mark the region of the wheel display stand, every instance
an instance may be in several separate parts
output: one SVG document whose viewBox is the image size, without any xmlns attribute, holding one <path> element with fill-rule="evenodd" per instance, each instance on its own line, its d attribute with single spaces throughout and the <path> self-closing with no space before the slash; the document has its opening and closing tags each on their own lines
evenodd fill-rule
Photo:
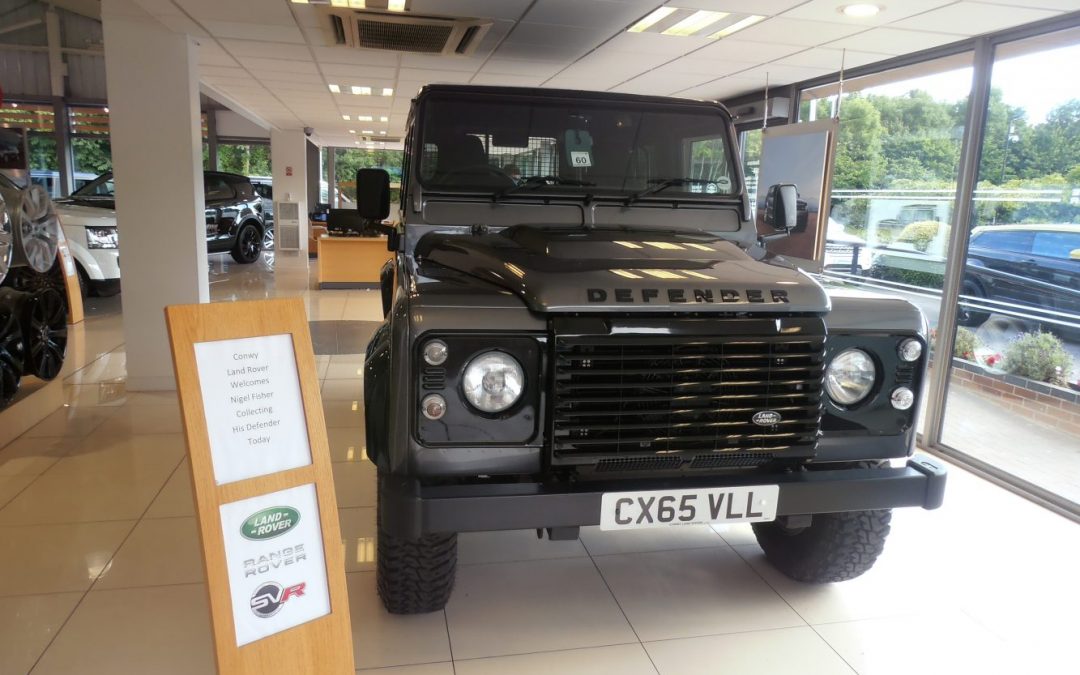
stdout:
<svg viewBox="0 0 1080 675">
<path fill-rule="evenodd" d="M 81 321 L 83 312 L 76 271 L 51 203 L 40 188 L 33 188 L 14 194 L 10 193 L 0 196 L 0 348 L 0 448 L 63 406 L 63 384 L 57 377 L 62 373 L 67 346 L 69 320 Z"/>
</svg>

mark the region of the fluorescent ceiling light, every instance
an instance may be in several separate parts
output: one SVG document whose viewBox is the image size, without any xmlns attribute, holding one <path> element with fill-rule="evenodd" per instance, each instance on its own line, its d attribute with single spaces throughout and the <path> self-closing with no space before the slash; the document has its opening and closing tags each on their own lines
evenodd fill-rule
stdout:
<svg viewBox="0 0 1080 675">
<path fill-rule="evenodd" d="M 369 135 L 374 133 L 373 130 L 363 130 L 362 133 L 366 135 Z"/>
<path fill-rule="evenodd" d="M 388 10 L 395 12 L 403 12 L 405 9 L 406 0 L 389 0 L 388 5 Z"/>
<path fill-rule="evenodd" d="M 382 91 L 382 96 L 393 96 L 394 92 L 394 88 L 383 88 Z"/>
<path fill-rule="evenodd" d="M 382 135 L 386 135 L 388 133 L 384 130 L 382 130 L 378 132 L 380 133 L 378 134 Z"/>
<path fill-rule="evenodd" d="M 308 4 L 308 0 L 290 0 L 295 4 Z"/>
<path fill-rule="evenodd" d="M 347 121 L 350 120 L 350 115 L 344 114 L 342 115 L 342 119 Z"/>
<path fill-rule="evenodd" d="M 720 39 L 731 35 L 739 31 L 749 27 L 765 19 L 765 16 L 755 15 L 751 15 L 724 28 L 708 37 L 712 39 Z"/>
<path fill-rule="evenodd" d="M 357 95 L 371 95 L 372 92 L 371 87 L 365 86 L 352 86 L 351 89 L 352 94 Z"/>
<path fill-rule="evenodd" d="M 360 121 L 365 122 L 369 122 L 373 121 L 373 120 L 372 116 L 368 115 L 362 115 L 357 117 L 357 120 Z"/>
<path fill-rule="evenodd" d="M 350 134 L 355 134 L 357 130 L 351 129 L 349 131 Z"/>
<path fill-rule="evenodd" d="M 347 4 L 352 8 L 357 9 L 366 9 L 366 4 L 365 0 L 348 0 Z"/>
<path fill-rule="evenodd" d="M 839 11 L 846 16 L 853 18 L 868 18 L 876 15 L 883 9 L 880 6 L 868 3 L 857 3 L 840 7 Z"/>
<path fill-rule="evenodd" d="M 677 10 L 677 8 L 671 7 L 660 7 L 643 18 L 629 28 L 627 32 L 642 32 L 657 23 L 661 21 Z"/>
<path fill-rule="evenodd" d="M 379 120 L 380 122 L 387 123 L 388 121 L 388 116 L 381 116 Z"/>
<path fill-rule="evenodd" d="M 690 36 L 695 34 L 729 15 L 727 12 L 719 12 L 704 10 L 700 10 L 663 31 L 662 34 L 673 36 Z"/>
<path fill-rule="evenodd" d="M 329 84 L 328 86 L 330 91 L 333 93 L 340 93 L 341 91 L 340 86 L 337 84 Z"/>
<path fill-rule="evenodd" d="M 330 0 L 330 4 L 335 7 L 348 7 L 349 3 L 348 0 Z"/>
</svg>

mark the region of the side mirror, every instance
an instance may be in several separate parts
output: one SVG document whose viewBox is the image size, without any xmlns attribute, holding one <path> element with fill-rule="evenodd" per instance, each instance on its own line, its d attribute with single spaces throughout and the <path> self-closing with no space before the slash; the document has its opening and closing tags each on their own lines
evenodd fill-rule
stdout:
<svg viewBox="0 0 1080 675">
<path fill-rule="evenodd" d="M 777 231 L 788 232 L 796 230 L 798 225 L 798 190 L 794 184 L 774 184 L 768 188 L 765 207 L 764 223 Z"/>
<path fill-rule="evenodd" d="M 380 169 L 363 168 L 357 171 L 356 179 L 357 197 L 357 211 L 362 219 L 380 222 L 389 216 L 390 206 L 390 178 L 387 171 Z"/>
<path fill-rule="evenodd" d="M 1080 248 L 1070 251 L 1069 255 L 1070 259 L 1075 260 L 1080 260 Z"/>
</svg>

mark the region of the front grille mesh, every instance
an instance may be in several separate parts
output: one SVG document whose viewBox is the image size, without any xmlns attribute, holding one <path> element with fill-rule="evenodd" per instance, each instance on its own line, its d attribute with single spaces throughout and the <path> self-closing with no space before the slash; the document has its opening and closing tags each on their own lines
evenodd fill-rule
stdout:
<svg viewBox="0 0 1080 675">
<path fill-rule="evenodd" d="M 554 391 L 552 433 L 552 464 L 577 464 L 607 458 L 681 456 L 698 467 L 725 464 L 706 460 L 710 453 L 751 453 L 778 457 L 811 454 L 816 445 L 821 419 L 824 335 L 679 337 L 638 335 L 624 336 L 556 336 L 554 343 Z M 781 422 L 763 427 L 753 422 L 754 413 L 768 410 L 781 414 Z"/>
</svg>

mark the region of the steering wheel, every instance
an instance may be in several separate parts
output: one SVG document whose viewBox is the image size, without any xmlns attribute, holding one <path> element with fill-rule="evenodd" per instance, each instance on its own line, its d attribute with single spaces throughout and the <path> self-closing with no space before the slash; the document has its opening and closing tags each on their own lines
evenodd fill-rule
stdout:
<svg viewBox="0 0 1080 675">
<path fill-rule="evenodd" d="M 517 184 L 512 178 L 499 168 L 486 164 L 476 164 L 457 168 L 446 172 L 442 182 L 451 185 L 480 185 L 486 187 L 512 187 Z"/>
</svg>

